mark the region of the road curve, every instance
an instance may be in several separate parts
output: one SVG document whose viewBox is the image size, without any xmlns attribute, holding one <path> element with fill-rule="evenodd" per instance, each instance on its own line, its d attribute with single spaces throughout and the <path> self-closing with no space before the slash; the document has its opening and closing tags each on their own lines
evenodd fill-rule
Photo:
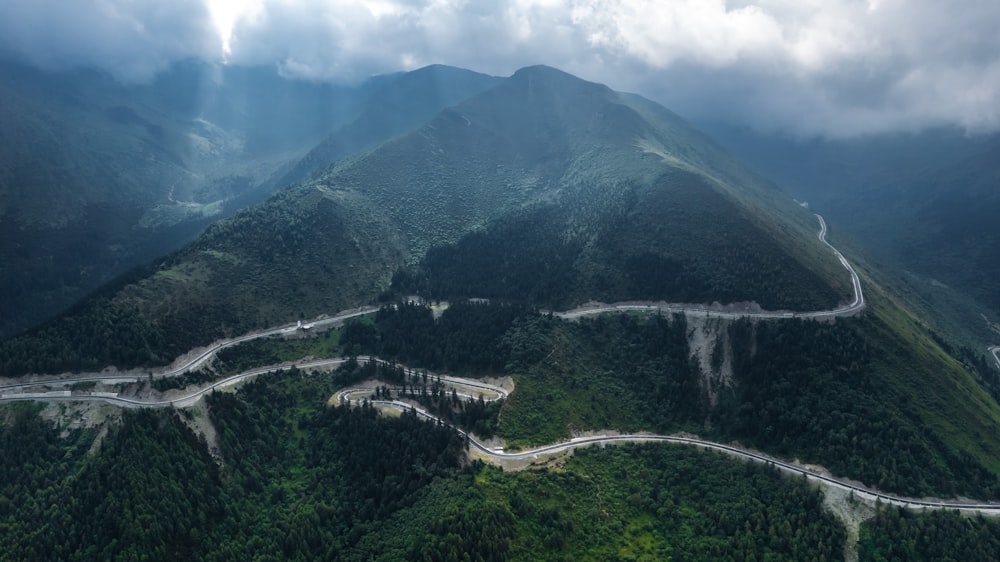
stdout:
<svg viewBox="0 0 1000 562">
<path fill-rule="evenodd" d="M 731 319 L 748 318 L 774 319 L 787 318 L 804 318 L 821 319 L 853 314 L 865 308 L 865 301 L 859 276 L 842 254 L 826 240 L 827 226 L 822 216 L 815 214 L 819 222 L 818 238 L 832 250 L 840 262 L 850 272 L 854 296 L 851 303 L 831 310 L 807 312 L 776 311 L 736 312 L 719 311 L 702 304 L 670 303 L 618 303 L 593 307 L 583 307 L 569 311 L 552 313 L 558 317 L 569 320 L 603 313 L 637 311 L 656 311 L 668 313 L 702 313 L 710 317 Z M 186 360 L 177 366 L 157 371 L 148 371 L 153 378 L 160 378 L 176 376 L 195 369 L 223 349 L 256 339 L 293 333 L 299 328 L 294 323 L 276 327 L 217 342 L 202 350 L 194 358 Z M 67 376 L 63 375 L 25 377 L 16 382 L 0 386 L 0 392 L 38 385 L 57 385 L 64 386 L 77 383 L 132 380 L 137 381 L 143 374 L 134 372 L 117 374 L 91 373 Z M 377 312 L 378 307 L 365 306 L 340 312 L 332 316 L 315 320 L 310 323 L 313 328 L 329 326 L 340 323 L 352 318 Z M 1000 365 L 1000 357 L 994 354 Z"/>
<path fill-rule="evenodd" d="M 349 360 L 344 358 L 333 358 L 266 366 L 252 369 L 221 379 L 182 395 L 160 400 L 148 400 L 126 397 L 113 392 L 75 392 L 67 390 L 51 390 L 39 392 L 9 392 L 24 386 L 38 386 L 38 383 L 0 387 L 0 402 L 7 402 L 31 400 L 40 401 L 98 401 L 130 408 L 141 408 L 188 407 L 194 404 L 206 394 L 219 388 L 224 388 L 262 374 L 289 370 L 293 368 L 308 369 L 339 366 Z M 427 373 L 430 377 L 456 388 L 469 388 L 479 390 L 479 394 L 474 395 L 467 392 L 456 392 L 460 396 L 466 398 L 477 398 L 481 396 L 488 402 L 507 398 L 507 392 L 502 388 L 478 380 Z M 82 382 L 123 383 L 137 383 L 142 377 L 115 377 L 113 378 L 92 378 Z M 371 393 L 374 388 L 355 388 L 342 391 L 337 395 L 342 400 L 352 394 L 366 392 Z M 426 373 L 404 366 L 405 373 L 412 378 Z M 356 358 L 359 362 L 371 361 L 389 363 L 376 357 L 360 356 Z"/>
<path fill-rule="evenodd" d="M 518 460 L 533 459 L 541 455 L 554 454 L 586 446 L 606 444 L 664 442 L 691 445 L 724 452 L 752 461 L 770 464 L 788 473 L 801 475 L 846 491 L 853 491 L 861 498 L 907 508 L 950 509 L 1000 515 L 1000 504 L 908 498 L 883 493 L 763 454 L 733 446 L 690 437 L 650 434 L 634 434 L 586 437 L 516 452 L 506 452 L 489 447 L 468 433 L 411 404 L 397 400 L 368 400 L 373 405 L 392 408 L 402 411 L 413 411 L 420 417 L 447 425 L 467 439 L 469 445 L 491 459 L 502 460 Z M 256 368 L 222 379 L 179 396 L 161 400 L 145 400 L 120 396 L 116 393 L 106 392 L 76 393 L 68 391 L 29 392 L 0 394 L 0 402 L 26 400 L 55 401 L 98 401 L 128 408 L 148 408 L 189 407 L 213 390 L 233 385 L 252 377 L 271 372 L 289 370 L 293 368 L 304 369 L 337 366 L 349 360 L 338 358 Z M 439 380 L 453 387 L 466 387 L 492 392 L 493 396 L 484 396 L 484 400 L 491 401 L 506 398 L 507 392 L 501 388 L 481 381 L 441 375 Z M 351 396 L 364 393 L 370 395 L 374 388 L 348 388 L 336 393 L 340 404 L 352 404 Z M 420 371 L 404 367 L 410 377 L 421 375 Z M 357 358 L 362 361 L 380 359 L 366 356 Z M 439 375 L 427 373 L 437 381 Z"/>
<path fill-rule="evenodd" d="M 130 408 L 143 408 L 188 407 L 194 404 L 209 392 L 236 384 L 246 379 L 272 372 L 289 370 L 293 368 L 304 369 L 335 366 L 344 363 L 348 359 L 338 358 L 268 366 L 253 369 L 215 381 L 203 387 L 197 388 L 186 394 L 163 400 L 148 400 L 126 397 L 113 392 L 80 392 L 64 391 L 26 392 L 8 392 L 0 394 L 0 402 L 8 402 L 29 400 L 42 401 L 98 401 Z M 98 382 L 137 382 L 139 378 L 116 377 L 112 379 L 91 379 Z M 9 390 L 19 385 L 0 388 L 0 390 Z M 35 386 L 36 384 L 19 386 Z"/>
<path fill-rule="evenodd" d="M 177 376 L 197 368 L 223 349 L 257 339 L 294 333 L 299 329 L 294 323 L 247 334 L 237 337 L 218 341 L 203 350 L 193 358 L 182 362 L 179 366 L 166 368 L 158 371 L 154 370 L 148 372 L 155 379 Z M 0 392 L 26 387 L 46 385 L 67 385 L 90 382 L 137 382 L 144 375 L 138 372 L 113 374 L 99 373 L 88 373 L 73 375 L 30 376 L 21 378 L 15 383 L 0 385 Z M 332 316 L 315 320 L 309 323 L 313 328 L 334 325 L 356 317 L 376 313 L 379 307 L 364 306 L 340 312 Z"/>
<path fill-rule="evenodd" d="M 830 249 L 850 275 L 852 284 L 853 298 L 850 303 L 828 310 L 802 312 L 776 311 L 735 312 L 715 309 L 706 305 L 686 303 L 674 303 L 636 302 L 603 304 L 587 307 L 583 307 L 563 312 L 552 312 L 554 316 L 569 320 L 577 319 L 582 317 L 606 313 L 636 311 L 642 311 L 672 313 L 700 313 L 712 318 L 735 319 L 746 318 L 765 319 L 801 318 L 810 319 L 825 319 L 852 315 L 864 309 L 866 304 L 860 279 L 854 268 L 839 251 L 826 240 L 827 226 L 823 216 L 815 214 L 819 224 L 818 239 Z"/>
<path fill-rule="evenodd" d="M 541 455 L 560 453 L 582 447 L 607 444 L 663 442 L 690 445 L 723 452 L 751 461 L 772 465 L 785 472 L 816 480 L 835 488 L 854 493 L 860 498 L 910 509 L 942 509 L 1000 515 L 1000 504 L 980 502 L 911 498 L 884 493 L 847 481 L 816 472 L 805 467 L 734 446 L 688 437 L 651 434 L 632 434 L 584 437 L 519 452 L 506 452 L 489 447 L 470 434 L 440 419 L 424 410 L 404 402 L 393 400 L 374 400 L 371 404 L 403 411 L 413 411 L 420 417 L 447 425 L 464 437 L 471 446 L 489 458 L 497 460 L 519 460 L 534 459 Z"/>
</svg>

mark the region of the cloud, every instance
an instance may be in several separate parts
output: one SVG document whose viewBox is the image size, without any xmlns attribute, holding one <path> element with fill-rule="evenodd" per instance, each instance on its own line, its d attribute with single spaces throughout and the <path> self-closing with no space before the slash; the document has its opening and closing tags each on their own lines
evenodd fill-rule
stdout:
<svg viewBox="0 0 1000 562">
<path fill-rule="evenodd" d="M 554 0 L 513 0 L 506 2 L 467 0 L 186 0 L 166 2 L 151 0 L 7 0 L 0 9 L 0 36 L 21 56 L 41 66 L 96 65 L 107 69 L 124 79 L 145 79 L 174 60 L 191 56 L 240 64 L 275 65 L 285 76 L 317 80 L 359 80 L 373 74 L 442 63 L 505 75 L 524 65 L 546 63 L 613 87 L 642 93 L 691 118 L 732 121 L 802 135 L 843 136 L 951 125 L 981 132 L 1000 130 L 1000 3 L 993 0 Z"/>
<path fill-rule="evenodd" d="M 147 81 L 175 61 L 188 58 L 214 59 L 218 57 L 220 46 L 216 31 L 203 0 L 4 0 L 0 8 L 0 46 L 11 56 L 42 68 L 51 70 L 78 67 L 96 67 L 106 70 L 121 80 L 133 82 Z"/>
</svg>

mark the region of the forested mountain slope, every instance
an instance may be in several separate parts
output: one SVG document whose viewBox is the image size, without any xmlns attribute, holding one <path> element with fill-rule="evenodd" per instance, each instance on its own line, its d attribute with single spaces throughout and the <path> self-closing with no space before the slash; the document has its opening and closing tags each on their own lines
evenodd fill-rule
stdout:
<svg viewBox="0 0 1000 562">
<path fill-rule="evenodd" d="M 321 134 L 350 115 L 356 94 L 344 88 L 287 85 L 282 93 L 279 77 L 261 70 L 215 69 L 191 62 L 163 76 L 151 85 L 126 86 L 92 70 L 50 74 L 9 64 L 0 67 L 0 291 L 0 336 L 24 329 L 61 310 L 126 269 L 175 249 L 225 210 L 223 202 L 257 186 Z M 312 110 L 311 130 L 294 130 L 295 124 L 281 121 L 293 111 Z M 297 97 L 299 105 L 264 104 L 270 95 Z"/>
<path fill-rule="evenodd" d="M 860 273 L 868 305 L 857 318 L 793 318 L 790 311 L 828 310 L 853 298 L 850 274 L 817 235 L 817 218 L 674 115 L 651 102 L 544 67 L 529 67 L 365 151 L 343 158 L 332 136 L 298 172 L 312 178 L 213 225 L 187 246 L 106 286 L 63 316 L 0 344 L 0 375 L 161 365 L 212 340 L 384 299 L 386 308 L 327 334 L 258 339 L 221 352 L 208 368 L 189 377 L 102 384 L 128 395 L 215 379 L 253 367 L 330 354 L 382 356 L 406 384 L 401 365 L 503 379 L 515 389 L 503 402 L 479 403 L 397 387 L 390 391 L 515 450 L 593 431 L 686 432 L 822 467 L 881 491 L 917 496 L 1000 498 L 999 407 L 976 365 L 932 330 L 874 260 L 854 250 L 831 220 L 831 238 Z M 49 428 L 33 405 L 0 407 L 4 475 L 0 506 L 12 515 L 0 529 L 9 558 L 159 558 L 244 559 L 256 556 L 290 559 L 585 559 L 839 559 L 846 531 L 824 508 L 822 493 L 763 466 L 667 445 L 590 450 L 517 474 L 465 461 L 462 438 L 441 424 L 422 424 L 413 413 L 380 416 L 370 405 L 334 406 L 338 390 L 376 375 L 348 360 L 341 372 L 264 374 L 234 392 L 212 392 L 193 410 L 110 415 L 105 405 L 83 412 L 59 403 L 43 412 L 64 425 Z M 955 546 L 957 555 L 993 555 L 996 525 L 925 517 L 908 520 L 883 511 L 861 530 L 864 556 L 939 553 L 925 541 L 893 548 L 891 538 L 944 528 L 985 542 Z M 704 314 L 611 314 L 572 321 L 537 309 L 570 307 L 595 299 L 736 304 L 790 312 L 765 319 L 725 319 Z M 454 301 L 445 311 L 401 301 L 411 293 Z M 377 117 L 367 113 L 346 127 L 357 131 Z M 107 424 L 105 435 L 75 428 L 90 423 Z M 185 425 L 207 436 L 202 443 Z"/>
<path fill-rule="evenodd" d="M 177 249 L 213 221 L 266 198 L 273 190 L 292 184 L 346 156 L 409 130 L 444 108 L 492 85 L 497 79 L 469 71 L 438 66 L 374 78 L 359 85 L 333 85 L 287 80 L 271 69 L 216 66 L 192 62 L 177 65 L 147 85 L 125 85 L 95 71 L 46 73 L 10 64 L 0 66 L 0 308 L 0 338 L 25 329 L 58 312 L 126 270 Z"/>
<path fill-rule="evenodd" d="M 1000 253 L 1000 233 L 995 218 L 1000 212 L 1000 139 L 996 136 L 974 136 L 955 130 L 932 130 L 910 134 L 880 135 L 857 139 L 818 139 L 797 141 L 718 126 L 707 128 L 724 145 L 793 194 L 835 221 L 876 259 L 888 266 L 885 273 L 895 273 L 897 289 L 908 291 L 925 303 L 926 314 L 938 317 L 939 330 L 970 346 L 984 347 L 997 341 L 980 315 L 985 314 L 991 324 L 1000 320 L 997 258 Z"/>
<path fill-rule="evenodd" d="M 595 298 L 649 298 L 704 301 L 753 301 L 768 307 L 805 310 L 833 307 L 850 297 L 850 283 L 841 266 L 815 237 L 816 220 L 779 191 L 728 159 L 720 149 L 663 108 L 544 66 L 523 69 L 493 88 L 444 111 L 419 129 L 340 163 L 311 182 L 278 195 L 264 205 L 220 223 L 182 251 L 117 282 L 69 314 L 2 345 L 3 366 L 13 372 L 91 368 L 103 363 L 127 366 L 162 363 L 174 353 L 256 327 L 337 310 L 337 306 L 366 302 L 385 290 L 396 267 L 419 262 L 431 248 L 447 246 L 484 227 L 487 237 L 504 223 L 528 217 L 522 242 L 564 254 L 564 263 L 552 265 L 568 281 L 540 304 L 573 304 Z M 56 353 L 60 341 L 80 341 L 79 329 L 90 324 L 112 326 L 91 336 L 75 351 Z M 517 275 L 517 259 L 490 262 L 489 275 Z M 132 343 L 122 345 L 119 326 L 129 326 Z M 537 223 L 530 217 L 549 212 L 558 218 Z M 503 241 L 494 250 L 526 248 Z M 476 269 L 452 272 L 458 281 Z M 330 293 L 334 278 L 346 291 Z M 465 286 L 462 293 L 489 289 Z"/>
</svg>

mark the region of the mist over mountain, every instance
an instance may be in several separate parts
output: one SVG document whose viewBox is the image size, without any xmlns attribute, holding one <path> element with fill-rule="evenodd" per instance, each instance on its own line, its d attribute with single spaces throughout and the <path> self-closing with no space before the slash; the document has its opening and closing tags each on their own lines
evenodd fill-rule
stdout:
<svg viewBox="0 0 1000 562">
<path fill-rule="evenodd" d="M 1000 211 L 1000 137 L 993 135 L 971 136 L 954 129 L 934 129 L 917 134 L 879 135 L 849 140 L 791 140 L 723 126 L 706 125 L 721 143 L 801 200 L 809 202 L 813 208 L 830 215 L 861 244 L 881 260 L 903 270 L 905 278 L 943 313 L 951 315 L 949 308 L 960 308 L 964 324 L 974 324 L 977 331 L 987 326 L 967 320 L 985 314 L 991 324 L 1000 319 L 1000 288 L 997 284 L 1000 229 L 994 220 Z M 963 303 L 961 299 L 972 299 L 974 304 Z"/>
<path fill-rule="evenodd" d="M 118 274 L 179 247 L 213 221 L 267 197 L 275 189 L 293 184 L 337 160 L 416 126 L 433 113 L 486 87 L 491 79 L 475 73 L 438 67 L 379 77 L 358 86 L 336 86 L 284 79 L 271 69 L 205 65 L 194 61 L 178 64 L 148 85 L 124 85 L 97 71 L 43 72 L 7 63 L 0 73 L 0 123 L 0 255 L 3 259 L 0 282 L 4 311 L 0 334 L 9 334 L 29 327 L 63 309 Z"/>
</svg>

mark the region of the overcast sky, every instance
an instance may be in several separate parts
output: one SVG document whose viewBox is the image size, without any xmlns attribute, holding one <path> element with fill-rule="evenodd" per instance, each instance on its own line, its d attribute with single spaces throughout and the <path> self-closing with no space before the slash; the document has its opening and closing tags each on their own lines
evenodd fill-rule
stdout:
<svg viewBox="0 0 1000 562">
<path fill-rule="evenodd" d="M 236 64 L 274 65 L 286 76 L 322 80 L 358 80 L 374 74 L 442 63 L 505 76 L 524 65 L 547 64 L 618 89 L 641 93 L 692 119 L 712 118 L 803 135 L 848 136 L 955 124 L 975 133 L 1000 130 L 1000 1 L 996 0 L 512 0 L 377 0 L 365 2 L 334 0 L 5 0 L 0 3 L 0 50 L 47 69 L 97 65 L 125 81 L 147 81 L 176 60 L 193 57 Z"/>
</svg>

